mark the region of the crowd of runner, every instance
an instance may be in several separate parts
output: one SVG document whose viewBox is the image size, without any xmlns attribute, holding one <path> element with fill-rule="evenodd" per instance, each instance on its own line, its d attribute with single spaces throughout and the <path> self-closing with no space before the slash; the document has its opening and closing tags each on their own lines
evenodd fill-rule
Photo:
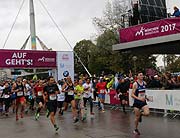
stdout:
<svg viewBox="0 0 180 138">
<path fill-rule="evenodd" d="M 110 90 L 114 88 L 116 90 L 118 98 L 120 98 L 124 113 L 126 113 L 125 107 L 128 103 L 128 91 L 130 87 L 133 89 L 132 96 L 135 100 L 133 105 L 136 117 L 135 120 L 135 128 L 134 133 L 139 134 L 138 127 L 138 122 L 141 122 L 142 115 L 146 116 L 150 113 L 146 102 L 145 91 L 146 84 L 143 80 L 144 77 L 142 73 L 138 73 L 136 80 L 132 80 L 122 75 L 121 75 L 116 78 L 112 76 L 108 78 L 106 76 L 89 78 L 84 76 L 76 78 L 74 83 L 68 73 L 68 72 L 64 72 L 64 79 L 57 81 L 51 76 L 44 80 L 38 80 L 36 81 L 23 79 L 22 77 L 19 77 L 14 81 L 9 80 L 1 83 L 0 86 L 0 111 L 1 115 L 9 116 L 9 112 L 15 113 L 17 122 L 20 118 L 24 118 L 24 113 L 28 113 L 29 109 L 35 112 L 35 120 L 39 120 L 41 112 L 46 111 L 46 117 L 49 117 L 53 126 L 56 131 L 58 131 L 59 127 L 56 122 L 55 117 L 57 111 L 59 115 L 63 116 L 65 111 L 70 108 L 72 111 L 73 118 L 72 119 L 73 123 L 76 123 L 80 121 L 85 121 L 87 117 L 87 112 L 92 116 L 96 115 L 93 110 L 94 102 L 98 102 L 97 106 L 100 112 L 104 113 L 105 109 L 104 104 L 106 95 L 109 94 Z M 87 111 L 87 101 L 90 106 L 90 112 Z M 115 82 L 117 78 L 117 84 Z"/>
</svg>

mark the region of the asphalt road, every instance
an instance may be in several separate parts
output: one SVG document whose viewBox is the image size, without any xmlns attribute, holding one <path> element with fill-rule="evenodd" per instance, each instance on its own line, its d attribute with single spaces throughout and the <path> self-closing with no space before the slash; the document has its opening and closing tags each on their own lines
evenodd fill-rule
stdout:
<svg viewBox="0 0 180 138">
<path fill-rule="evenodd" d="M 93 119 L 89 114 L 86 122 L 80 122 L 76 124 L 73 124 L 72 116 L 71 112 L 66 112 L 63 117 L 58 116 L 56 117 L 57 123 L 60 127 L 60 130 L 56 134 L 49 120 L 43 114 L 37 122 L 31 114 L 25 115 L 25 117 L 16 122 L 15 117 L 12 113 L 9 117 L 0 117 L 0 138 L 179 138 L 180 130 L 179 131 L 180 125 L 180 119 L 171 119 L 167 117 L 158 116 L 153 114 L 148 117 L 143 118 L 143 122 L 140 125 L 139 130 L 141 131 L 141 135 L 137 136 L 132 133 L 134 128 L 134 116 L 132 112 L 128 112 L 126 115 L 120 111 L 114 111 L 107 109 L 105 113 L 101 113 L 95 109 L 95 116 Z"/>
</svg>

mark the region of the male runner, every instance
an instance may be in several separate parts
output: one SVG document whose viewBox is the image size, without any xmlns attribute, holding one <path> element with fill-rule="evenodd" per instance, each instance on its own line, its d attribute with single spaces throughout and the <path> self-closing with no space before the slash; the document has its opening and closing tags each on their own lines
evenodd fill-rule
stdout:
<svg viewBox="0 0 180 138">
<path fill-rule="evenodd" d="M 43 84 L 43 80 L 39 80 L 38 84 L 34 87 L 34 94 L 36 97 L 36 103 L 38 104 L 38 108 L 35 114 L 35 118 L 37 121 L 40 115 L 40 112 L 43 107 L 44 103 L 44 94 L 43 90 L 44 88 Z"/>
<path fill-rule="evenodd" d="M 22 79 L 19 75 L 19 77 L 17 77 L 16 81 L 13 85 L 12 88 L 12 92 L 15 92 L 16 94 L 16 121 L 18 121 L 19 120 L 18 115 L 19 106 L 21 105 L 21 115 L 20 113 L 21 117 L 22 118 L 23 118 L 23 114 L 25 106 L 25 102 L 26 102 L 24 95 L 25 88 L 24 87 L 22 83 Z"/>
<path fill-rule="evenodd" d="M 65 98 L 65 94 L 66 93 L 62 92 L 62 87 L 64 83 L 64 81 L 63 80 L 59 80 L 57 86 L 58 84 L 59 92 L 57 95 L 57 100 L 59 111 L 59 115 L 63 115 L 63 112 L 64 108 L 63 107 Z"/>
<path fill-rule="evenodd" d="M 94 115 L 93 108 L 92 92 L 92 84 L 90 83 L 90 79 L 88 79 L 90 78 L 86 79 L 86 83 L 83 84 L 84 90 L 84 94 L 83 98 L 84 102 L 84 106 L 86 107 L 87 100 L 90 104 L 90 114 L 93 115 Z"/>
<path fill-rule="evenodd" d="M 3 112 L 3 105 L 4 101 L 3 94 L 4 87 L 3 82 L 0 82 L 0 112 L 2 116 Z"/>
<path fill-rule="evenodd" d="M 57 97 L 58 91 L 59 93 L 58 87 L 55 83 L 55 81 L 53 77 L 51 76 L 49 76 L 47 80 L 48 82 L 46 86 L 44 87 L 44 91 L 45 99 L 47 107 L 48 113 L 47 117 L 51 116 L 50 117 L 51 123 L 52 123 L 55 129 L 55 131 L 58 131 L 59 127 L 57 125 L 55 121 L 55 116 L 57 109 Z"/>
<path fill-rule="evenodd" d="M 129 82 L 124 79 L 123 76 L 119 77 L 118 80 L 119 82 L 117 88 L 116 87 L 116 91 L 119 96 L 121 103 L 121 104 L 123 108 L 123 111 L 126 115 L 125 105 L 127 105 L 128 101 L 128 93 L 127 93 L 129 89 L 130 84 L 129 83 Z"/>
<path fill-rule="evenodd" d="M 101 81 L 97 83 L 96 87 L 98 90 L 98 95 L 100 103 L 101 111 L 104 112 L 105 112 L 104 105 L 105 100 L 106 88 L 106 84 L 107 84 L 101 76 L 100 80 Z"/>
<path fill-rule="evenodd" d="M 81 115 L 81 119 L 83 122 L 86 118 L 84 110 L 83 94 L 84 93 L 83 80 L 80 79 L 77 86 L 75 88 L 75 96 L 76 108 L 79 112 L 78 111 L 79 115 Z"/>
<path fill-rule="evenodd" d="M 11 94 L 11 90 L 10 86 L 8 82 L 6 82 L 4 86 L 6 88 L 3 89 L 3 93 L 5 108 L 5 115 L 8 116 L 10 104 L 11 102 L 10 96 Z"/>
<path fill-rule="evenodd" d="M 134 82 L 132 92 L 132 98 L 134 98 L 134 104 L 133 104 L 135 115 L 135 128 L 134 133 L 138 135 L 140 135 L 140 133 L 138 129 L 138 122 L 142 122 L 142 116 L 148 116 L 149 114 L 149 107 L 147 106 L 146 99 L 147 101 L 146 96 L 146 84 L 143 80 L 144 77 L 142 72 L 140 72 L 139 74 L 138 72 L 137 80 L 138 81 Z"/>
</svg>

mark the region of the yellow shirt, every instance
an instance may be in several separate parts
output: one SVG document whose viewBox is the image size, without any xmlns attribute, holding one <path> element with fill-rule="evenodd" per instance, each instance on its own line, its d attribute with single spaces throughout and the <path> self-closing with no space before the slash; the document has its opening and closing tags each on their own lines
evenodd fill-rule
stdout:
<svg viewBox="0 0 180 138">
<path fill-rule="evenodd" d="M 75 97 L 75 99 L 81 99 L 82 95 L 84 91 L 84 87 L 79 85 L 78 84 L 75 88 L 76 92 Z"/>
</svg>

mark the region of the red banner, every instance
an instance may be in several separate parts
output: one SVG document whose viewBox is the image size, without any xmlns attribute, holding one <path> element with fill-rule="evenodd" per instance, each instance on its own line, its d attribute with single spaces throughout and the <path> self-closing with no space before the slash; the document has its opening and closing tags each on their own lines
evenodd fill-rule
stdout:
<svg viewBox="0 0 180 138">
<path fill-rule="evenodd" d="M 56 52 L 54 51 L 40 51 L 22 50 L 0 50 L 0 68 L 55 68 L 56 66 Z"/>
<path fill-rule="evenodd" d="M 140 40 L 146 39 L 153 38 L 161 36 L 166 36 L 168 35 L 180 33 L 180 17 L 176 17 L 178 18 L 169 18 L 162 20 L 160 20 L 148 23 L 135 26 L 119 30 L 120 36 L 120 43 L 130 42 Z"/>
</svg>

